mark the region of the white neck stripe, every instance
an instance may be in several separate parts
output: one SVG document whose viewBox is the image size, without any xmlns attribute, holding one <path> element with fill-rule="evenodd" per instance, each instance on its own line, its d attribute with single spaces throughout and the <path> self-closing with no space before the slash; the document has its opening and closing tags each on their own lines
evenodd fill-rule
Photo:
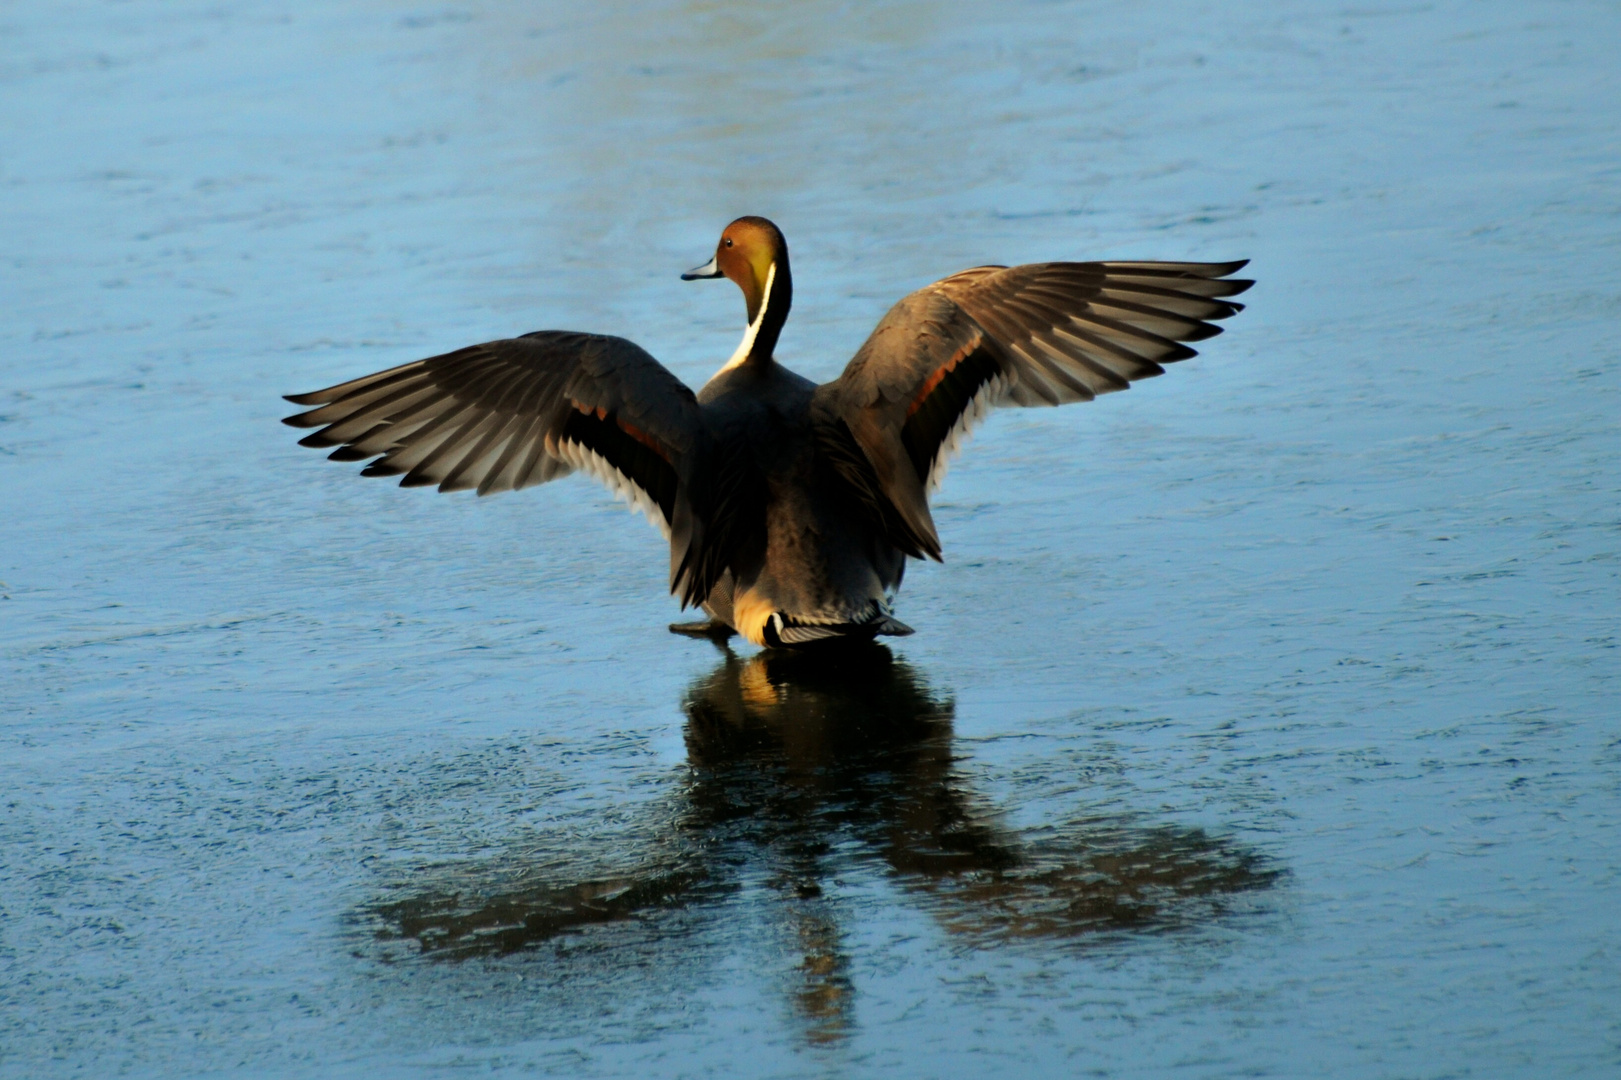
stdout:
<svg viewBox="0 0 1621 1080">
<path fill-rule="evenodd" d="M 746 361 L 751 353 L 759 331 L 763 323 L 772 294 L 775 275 L 775 261 L 769 268 L 760 308 L 753 321 L 749 324 L 737 349 L 728 361 L 712 376 L 711 381 L 726 371 L 736 368 Z"/>
</svg>

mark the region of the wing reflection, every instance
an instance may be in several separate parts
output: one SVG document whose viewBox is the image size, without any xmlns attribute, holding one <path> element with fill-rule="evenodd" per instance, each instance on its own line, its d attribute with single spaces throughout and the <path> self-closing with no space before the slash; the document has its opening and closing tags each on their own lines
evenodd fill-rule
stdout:
<svg viewBox="0 0 1621 1080">
<path fill-rule="evenodd" d="M 763 653 L 744 660 L 733 656 L 687 691 L 689 777 L 650 832 L 641 863 L 631 871 L 581 880 L 547 870 L 516 889 L 477 896 L 429 891 L 378 908 L 387 936 L 411 939 L 425 954 L 446 957 L 515 950 L 588 926 L 721 902 L 749 883 L 763 883 L 780 901 L 775 920 L 790 952 L 800 957 L 788 994 L 810 1041 L 837 1040 L 849 1024 L 852 993 L 843 927 L 851 910 L 832 885 L 855 866 L 882 863 L 887 876 L 961 941 L 982 946 L 1024 938 L 1083 940 L 1100 932 L 1157 931 L 1204 922 L 1227 911 L 1235 897 L 1269 887 L 1279 874 L 1257 853 L 1197 829 L 1142 826 L 1131 820 L 1084 820 L 1030 839 L 999 824 L 994 811 L 970 791 L 952 756 L 952 702 L 931 695 L 914 671 L 880 645 L 819 655 Z"/>
</svg>

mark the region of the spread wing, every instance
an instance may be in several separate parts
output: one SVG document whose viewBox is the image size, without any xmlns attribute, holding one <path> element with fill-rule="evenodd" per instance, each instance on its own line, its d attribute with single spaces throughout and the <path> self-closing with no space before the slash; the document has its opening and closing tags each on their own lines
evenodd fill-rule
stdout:
<svg viewBox="0 0 1621 1080">
<path fill-rule="evenodd" d="M 580 468 L 643 511 L 671 539 L 672 590 L 690 591 L 686 579 L 702 530 L 688 494 L 702 429 L 694 393 L 639 346 L 621 338 L 561 331 L 545 331 L 474 346 L 413 362 L 308 394 L 287 396 L 295 404 L 317 407 L 284 419 L 290 426 L 321 429 L 300 440 L 300 445 L 335 449 L 328 457 L 341 461 L 373 460 L 361 472 L 368 476 L 401 476 L 401 486 L 437 485 L 440 491 L 475 489 L 481 495 L 539 484 Z"/>
<path fill-rule="evenodd" d="M 1233 316 L 1243 306 L 1225 299 L 1247 290 L 1253 282 L 1227 277 L 1245 265 L 1243 261 L 1217 264 L 1153 262 L 1050 263 L 968 269 L 908 295 L 889 311 L 840 376 L 817 390 L 816 416 L 826 456 L 881 522 L 892 543 L 909 554 L 940 558 L 939 543 L 926 498 L 943 477 L 947 461 L 973 427 L 993 405 L 1058 405 L 1128 388 L 1131 381 L 1164 373 L 1161 365 L 1196 355 L 1182 342 L 1202 340 L 1221 332 L 1211 321 Z"/>
</svg>

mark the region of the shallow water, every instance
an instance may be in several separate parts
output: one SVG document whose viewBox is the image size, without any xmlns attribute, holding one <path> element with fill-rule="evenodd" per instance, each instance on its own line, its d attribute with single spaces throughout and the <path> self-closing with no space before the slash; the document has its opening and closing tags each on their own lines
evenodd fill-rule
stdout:
<svg viewBox="0 0 1621 1080">
<path fill-rule="evenodd" d="M 0 12 L 0 785 L 0 1075 L 616 1075 L 1611 1076 L 1621 1063 L 1621 757 L 1620 548 L 1620 12 L 1606 4 L 623 4 L 609 17 L 592 4 L 131 3 L 16 3 Z M 672 638 L 662 540 L 583 479 L 486 500 L 395 489 L 295 446 L 278 397 L 470 342 L 553 325 L 625 333 L 697 384 L 732 350 L 742 317 L 734 289 L 677 281 L 738 213 L 773 216 L 794 246 L 797 306 L 778 355 L 810 376 L 830 378 L 901 292 L 971 263 L 1105 257 L 1255 259 L 1249 309 L 1168 376 L 1091 405 L 995 415 L 957 463 L 936 505 L 948 562 L 912 568 L 898 612 L 919 634 L 831 664 Z"/>
</svg>

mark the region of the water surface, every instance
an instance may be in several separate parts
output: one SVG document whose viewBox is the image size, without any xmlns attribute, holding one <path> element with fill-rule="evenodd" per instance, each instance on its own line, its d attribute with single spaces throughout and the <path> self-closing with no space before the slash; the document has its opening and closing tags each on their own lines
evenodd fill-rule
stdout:
<svg viewBox="0 0 1621 1080">
<path fill-rule="evenodd" d="M 0 812 L 0 1074 L 8 1076 L 804 1075 L 1611 1076 L 1621 1064 L 1621 731 L 1619 383 L 1621 12 L 1606 4 L 631 4 L 12 3 L 0 20 Z M 1249 309 L 1167 376 L 1090 405 L 994 415 L 955 466 L 935 505 L 948 561 L 910 572 L 898 613 L 920 633 L 864 656 L 805 662 L 670 637 L 661 539 L 584 479 L 485 500 L 395 489 L 295 446 L 279 396 L 492 337 L 552 326 L 626 334 L 696 385 L 730 353 L 742 323 L 735 289 L 677 281 L 739 213 L 774 217 L 793 245 L 797 304 L 778 355 L 811 377 L 831 378 L 901 293 L 965 265 L 1057 258 L 1253 258 Z"/>
</svg>

